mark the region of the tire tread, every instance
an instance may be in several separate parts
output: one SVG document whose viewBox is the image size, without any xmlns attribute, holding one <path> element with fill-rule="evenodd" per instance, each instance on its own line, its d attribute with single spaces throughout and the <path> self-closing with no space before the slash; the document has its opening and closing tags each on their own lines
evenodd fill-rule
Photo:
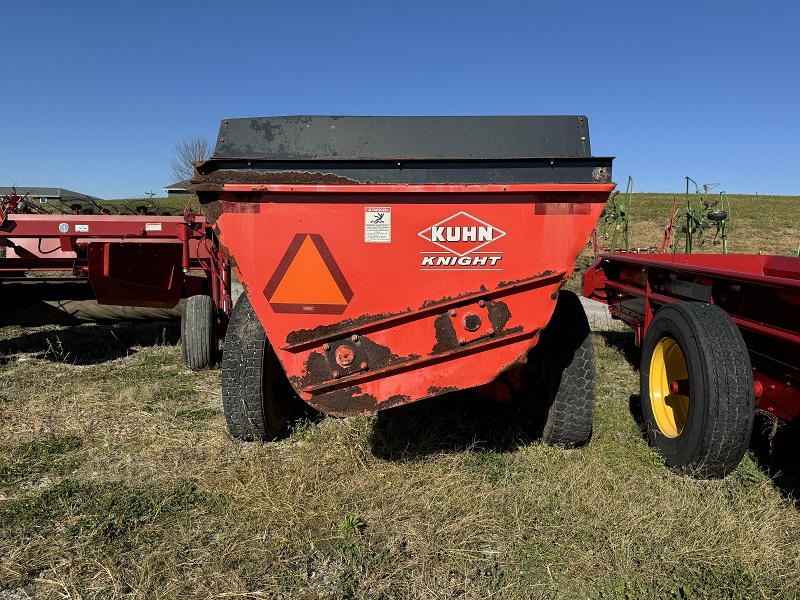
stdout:
<svg viewBox="0 0 800 600">
<path fill-rule="evenodd" d="M 687 456 L 666 459 L 669 465 L 680 468 L 698 477 L 717 478 L 726 476 L 740 463 L 748 447 L 753 426 L 755 403 L 751 365 L 748 352 L 740 331 L 726 312 L 718 306 L 697 302 L 683 302 L 663 307 L 656 315 L 650 327 L 665 319 L 669 319 L 679 328 L 684 321 L 690 338 L 696 344 L 700 356 L 699 375 L 706 379 L 705 400 L 708 404 L 698 446 Z M 644 402 L 649 400 L 649 385 L 644 376 L 645 371 L 649 375 L 650 353 L 643 353 L 641 394 Z M 654 421 L 645 419 L 650 441 L 658 448 L 661 433 Z M 646 340 L 645 344 L 649 351 L 650 343 Z M 685 355 L 687 349 L 681 348 Z"/>
<path fill-rule="evenodd" d="M 541 437 L 545 442 L 556 445 L 577 446 L 586 444 L 591 437 L 596 399 L 596 368 L 594 350 L 588 320 L 579 299 L 573 292 L 561 290 L 552 318 L 543 333 L 544 339 L 543 350 L 546 354 L 544 360 L 554 361 L 552 366 L 561 371 L 559 380 L 551 382 L 555 388 L 546 393 L 545 399 L 552 402 L 547 412 Z"/>
<path fill-rule="evenodd" d="M 264 372 L 267 367 L 267 355 L 272 352 L 264 329 L 246 295 L 242 294 L 234 307 L 225 340 L 222 362 L 222 390 L 223 410 L 229 431 L 233 436 L 248 441 L 260 440 L 268 441 L 276 438 L 285 427 L 288 416 L 288 409 L 291 399 L 276 399 L 269 397 L 272 391 L 264 388 L 272 384 L 264 379 Z M 284 394 L 292 394 L 288 380 L 282 382 Z M 280 364 L 272 364 L 272 368 L 281 369 Z M 279 376 L 286 379 L 282 369 Z M 270 406 L 270 401 L 281 405 Z"/>
<path fill-rule="evenodd" d="M 217 354 L 216 319 L 216 306 L 213 299 L 206 295 L 197 295 L 188 297 L 181 320 L 181 344 L 184 361 L 191 370 L 196 370 L 213 367 L 216 363 Z"/>
</svg>

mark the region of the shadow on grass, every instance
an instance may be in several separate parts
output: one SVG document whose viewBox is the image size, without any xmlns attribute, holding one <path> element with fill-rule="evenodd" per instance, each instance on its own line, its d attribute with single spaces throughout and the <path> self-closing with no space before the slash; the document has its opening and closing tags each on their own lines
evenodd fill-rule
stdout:
<svg viewBox="0 0 800 600">
<path fill-rule="evenodd" d="M 635 337 L 633 331 L 600 331 L 594 332 L 604 338 L 608 346 L 617 349 L 633 367 L 638 370 L 640 366 L 641 358 L 641 351 L 635 344 Z"/>
<path fill-rule="evenodd" d="M 12 338 L 0 340 L 0 353 L 3 365 L 9 360 L 9 356 L 17 353 L 34 354 L 40 359 L 77 365 L 87 365 L 98 364 L 133 354 L 136 346 L 176 345 L 180 338 L 180 323 L 164 321 L 147 323 L 134 323 L 126 322 L 111 324 L 89 324 L 56 328 L 49 327 L 24 330 L 22 334 Z"/>
<path fill-rule="evenodd" d="M 770 415 L 766 415 L 759 411 L 756 415 L 753 432 L 750 444 L 750 450 L 760 469 L 770 477 L 776 487 L 793 501 L 796 507 L 800 509 L 800 464 L 797 459 L 800 455 L 800 425 L 777 421 Z"/>
<path fill-rule="evenodd" d="M 444 452 L 461 452 L 466 450 L 504 452 L 509 452 L 536 439 L 533 415 L 528 415 L 519 402 L 498 403 L 488 398 L 466 391 L 459 391 L 379 412 L 373 427 L 370 441 L 372 454 L 381 459 L 399 461 L 409 461 Z"/>
<path fill-rule="evenodd" d="M 774 486 L 793 501 L 796 507 L 800 508 L 800 464 L 797 459 L 800 454 L 800 426 L 779 421 L 770 415 L 758 411 L 755 416 L 754 426 L 749 449 L 759 469 L 772 480 Z M 630 413 L 639 427 L 643 438 L 648 438 L 643 416 L 641 395 L 635 394 L 629 397 Z"/>
<path fill-rule="evenodd" d="M 647 439 L 647 432 L 644 421 L 641 396 L 638 394 L 632 394 L 629 398 L 629 410 L 631 415 L 639 428 L 641 434 L 644 439 Z"/>
</svg>

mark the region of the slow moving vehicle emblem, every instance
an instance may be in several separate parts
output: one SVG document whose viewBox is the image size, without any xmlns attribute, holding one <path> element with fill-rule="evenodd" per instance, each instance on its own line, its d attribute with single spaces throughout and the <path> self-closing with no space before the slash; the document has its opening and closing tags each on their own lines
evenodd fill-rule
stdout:
<svg viewBox="0 0 800 600">
<path fill-rule="evenodd" d="M 295 235 L 264 290 L 264 294 L 272 309 L 277 313 L 311 314 L 343 314 L 354 294 L 327 245 L 321 235 L 302 233 Z"/>
</svg>

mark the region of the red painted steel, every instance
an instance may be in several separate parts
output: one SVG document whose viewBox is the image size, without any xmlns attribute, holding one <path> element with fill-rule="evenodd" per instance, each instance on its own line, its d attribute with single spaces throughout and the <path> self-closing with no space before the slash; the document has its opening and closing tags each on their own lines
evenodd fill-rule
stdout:
<svg viewBox="0 0 800 600">
<path fill-rule="evenodd" d="M 457 389 L 472 388 L 491 382 L 501 373 L 523 362 L 551 317 L 559 288 L 571 273 L 576 255 L 585 244 L 615 184 L 468 185 L 270 185 L 228 184 L 204 199 L 206 214 L 215 219 L 221 242 L 234 259 L 235 268 L 293 386 L 306 402 L 331 415 L 351 415 L 383 409 Z"/>
<path fill-rule="evenodd" d="M 98 303 L 112 305 L 169 308 L 175 307 L 181 298 L 197 294 L 210 294 L 217 304 L 219 333 L 224 334 L 232 304 L 230 294 L 230 265 L 227 255 L 219 248 L 212 229 L 203 216 L 187 211 L 183 216 L 34 214 L 3 211 L 0 227 L 0 245 L 6 246 L 6 257 L 0 260 L 0 278 L 13 280 L 29 274 L 45 283 L 54 278 L 46 272 L 57 272 L 60 280 L 66 273 L 77 279 L 88 278 Z"/>
<path fill-rule="evenodd" d="M 620 254 L 603 254 L 583 273 L 583 292 L 585 296 L 608 304 L 611 315 L 629 324 L 636 333 L 637 345 L 642 340 L 655 310 L 667 303 L 686 301 L 700 301 L 713 303 L 724 309 L 739 328 L 747 345 L 754 371 L 757 406 L 789 421 L 800 419 L 800 262 L 800 258 L 768 255 L 703 255 L 685 254 L 648 256 Z"/>
</svg>

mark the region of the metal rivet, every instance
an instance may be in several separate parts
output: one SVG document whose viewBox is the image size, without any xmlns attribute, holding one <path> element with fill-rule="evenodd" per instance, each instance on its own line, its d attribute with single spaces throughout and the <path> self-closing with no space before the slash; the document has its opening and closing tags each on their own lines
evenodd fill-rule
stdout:
<svg viewBox="0 0 800 600">
<path fill-rule="evenodd" d="M 340 373 L 337 371 L 333 371 L 332 375 L 334 379 L 335 378 L 339 378 L 340 377 Z"/>
<path fill-rule="evenodd" d="M 325 351 L 329 351 L 330 349 L 330 344 L 328 343 L 324 343 L 323 346 L 323 350 Z"/>
<path fill-rule="evenodd" d="M 457 314 L 457 310 L 455 309 L 451 309 L 449 312 L 449 313 L 451 317 L 455 317 Z"/>
<path fill-rule="evenodd" d="M 368 366 L 366 362 L 362 362 L 360 365 L 361 369 L 367 369 Z"/>
<path fill-rule="evenodd" d="M 466 339 L 464 338 L 460 338 L 459 341 L 460 345 L 465 345 L 466 343 Z"/>
<path fill-rule="evenodd" d="M 354 334 L 354 335 L 351 336 L 351 341 L 355 343 L 356 342 L 358 342 L 359 338 L 359 336 Z"/>
<path fill-rule="evenodd" d="M 482 308 L 485 307 L 485 301 L 483 300 L 479 300 L 478 302 L 478 306 Z"/>
</svg>

